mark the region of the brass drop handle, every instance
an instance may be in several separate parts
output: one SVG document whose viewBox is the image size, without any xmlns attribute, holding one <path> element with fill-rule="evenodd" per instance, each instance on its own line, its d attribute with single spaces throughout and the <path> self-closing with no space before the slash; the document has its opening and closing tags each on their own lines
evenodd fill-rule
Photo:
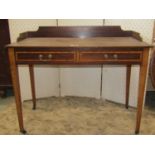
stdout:
<svg viewBox="0 0 155 155">
<path fill-rule="evenodd" d="M 116 55 L 115 53 L 113 56 L 114 59 L 117 59 L 118 57 L 117 53 Z"/>
<path fill-rule="evenodd" d="M 107 59 L 108 58 L 108 54 L 104 54 L 104 58 Z"/>
<path fill-rule="evenodd" d="M 43 59 L 43 55 L 41 54 L 40 53 L 38 57 L 41 61 Z"/>
<path fill-rule="evenodd" d="M 51 54 L 49 54 L 48 57 L 50 59 L 54 56 Z"/>
</svg>

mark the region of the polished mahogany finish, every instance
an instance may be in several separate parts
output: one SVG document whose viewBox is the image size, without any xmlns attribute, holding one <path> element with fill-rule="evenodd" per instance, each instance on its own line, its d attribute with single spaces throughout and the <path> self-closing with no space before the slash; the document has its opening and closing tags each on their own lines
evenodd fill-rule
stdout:
<svg viewBox="0 0 155 155">
<path fill-rule="evenodd" d="M 61 52 L 63 51 L 59 52 L 60 51 L 56 52 L 43 52 L 39 51 L 41 52 L 16 52 L 16 58 L 17 64 L 19 61 L 19 63 L 24 61 L 25 62 L 42 63 L 47 62 L 52 64 L 53 63 L 63 63 L 72 62 L 76 61 L 76 53 L 74 52 L 66 52 L 68 51 Z"/>
<path fill-rule="evenodd" d="M 131 65 L 136 64 L 140 65 L 139 88 L 136 126 L 135 133 L 139 133 L 142 111 L 143 104 L 144 98 L 144 93 L 146 78 L 149 51 L 150 45 L 147 44 L 141 41 L 141 38 L 138 33 L 131 31 L 124 31 L 118 26 L 85 26 L 83 27 L 41 27 L 35 32 L 26 32 L 21 34 L 18 38 L 19 42 L 8 45 L 9 55 L 11 67 L 15 96 L 20 130 L 23 134 L 25 131 L 23 122 L 22 107 L 20 93 L 18 69 L 18 64 L 25 64 L 29 65 L 32 94 L 33 102 L 33 109 L 37 108 L 36 107 L 35 82 L 34 83 L 35 78 L 34 76 L 33 65 L 38 64 L 65 65 L 97 65 L 110 64 L 125 65 L 127 66 L 126 99 L 126 108 L 128 108 L 129 90 L 130 79 L 131 69 Z"/>
<path fill-rule="evenodd" d="M 91 52 L 93 51 L 87 52 L 89 51 L 85 52 L 87 51 L 81 51 L 80 54 L 79 58 L 79 62 L 83 62 L 100 63 L 110 63 L 114 64 L 115 63 L 120 64 L 128 62 L 129 63 L 139 63 L 141 62 L 142 52 L 138 51 L 140 52 L 135 51 L 137 52 L 132 51 L 128 52 L 124 52 L 114 51 L 116 52 L 105 51 Z"/>
<path fill-rule="evenodd" d="M 35 31 L 32 31 L 21 33 L 18 39 L 18 41 L 22 40 L 26 38 L 35 38 L 42 37 L 40 38 L 46 37 L 44 38 L 51 37 L 59 37 L 64 38 L 62 37 L 77 38 L 81 38 L 98 37 L 128 37 L 130 36 L 135 38 L 139 40 L 143 40 L 142 39 L 139 34 L 139 33 L 132 31 L 123 31 L 120 26 L 58 26 L 60 27 L 54 26 L 50 27 L 46 26 L 48 27 L 39 27 L 38 31 L 34 32 Z"/>
<path fill-rule="evenodd" d="M 53 51 L 43 52 L 39 51 L 35 52 L 16 52 L 16 62 L 19 63 L 36 63 L 40 64 L 40 63 L 63 64 L 68 64 L 73 63 L 71 64 L 89 63 L 100 64 L 105 63 L 103 64 L 110 63 L 114 63 L 121 64 L 129 62 L 127 63 L 140 63 L 142 58 L 142 52 L 140 51 L 121 52 L 119 51 L 111 52 L 107 50 L 108 51 L 87 51 L 81 50 L 76 52 L 70 51 L 72 52 L 66 51 Z"/>
</svg>

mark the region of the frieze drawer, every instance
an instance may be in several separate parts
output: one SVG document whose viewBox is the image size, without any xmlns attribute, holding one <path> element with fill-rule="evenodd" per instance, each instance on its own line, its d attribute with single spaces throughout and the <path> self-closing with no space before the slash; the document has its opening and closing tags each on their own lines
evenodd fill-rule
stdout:
<svg viewBox="0 0 155 155">
<path fill-rule="evenodd" d="M 43 51 L 45 52 L 16 52 L 16 58 L 17 62 L 23 61 L 26 62 L 32 62 L 30 61 L 37 62 L 47 62 L 45 61 L 50 62 L 74 62 L 76 58 L 75 52 L 47 52 Z"/>
<path fill-rule="evenodd" d="M 141 51 L 131 52 L 133 51 L 127 52 L 95 52 L 97 51 L 93 52 L 88 52 L 82 51 L 84 52 L 80 52 L 79 59 L 80 62 L 114 62 L 112 63 L 117 62 L 134 62 L 136 63 L 141 62 L 142 58 L 142 53 Z"/>
</svg>

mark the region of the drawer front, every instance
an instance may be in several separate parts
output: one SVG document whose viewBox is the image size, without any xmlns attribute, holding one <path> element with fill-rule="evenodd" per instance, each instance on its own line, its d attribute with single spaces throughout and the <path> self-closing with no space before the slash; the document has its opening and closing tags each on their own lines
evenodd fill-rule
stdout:
<svg viewBox="0 0 155 155">
<path fill-rule="evenodd" d="M 142 56 L 142 52 L 140 51 L 132 52 L 134 51 L 128 52 L 108 52 L 104 51 L 102 52 L 80 52 L 79 57 L 79 61 L 82 62 L 92 62 L 96 63 L 101 62 L 115 62 L 119 63 L 124 62 L 134 62 L 136 63 L 141 62 Z"/>
<path fill-rule="evenodd" d="M 18 62 L 22 61 L 21 62 L 25 61 L 23 62 L 47 62 L 45 61 L 50 62 L 74 62 L 76 58 L 75 52 L 16 52 L 16 61 Z"/>
</svg>

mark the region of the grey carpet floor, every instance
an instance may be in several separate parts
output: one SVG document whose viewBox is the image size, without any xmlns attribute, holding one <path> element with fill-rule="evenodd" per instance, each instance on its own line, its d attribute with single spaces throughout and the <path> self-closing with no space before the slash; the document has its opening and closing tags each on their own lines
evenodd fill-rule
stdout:
<svg viewBox="0 0 155 155">
<path fill-rule="evenodd" d="M 37 110 L 32 110 L 32 101 L 27 101 L 23 103 L 23 109 L 24 121 L 25 127 L 29 135 L 36 135 L 34 134 L 41 135 L 123 135 L 132 135 L 134 134 L 136 115 L 136 109 L 132 108 L 127 109 L 122 105 L 114 103 L 108 102 L 103 101 L 92 98 L 80 97 L 63 97 L 61 98 L 55 97 L 48 98 L 37 100 Z M 5 99 L 0 99 L 0 134 L 10 135 L 19 134 L 19 130 L 16 112 L 15 102 L 13 96 Z M 143 112 L 142 120 L 141 125 L 141 130 L 140 134 L 155 134 L 155 110 L 151 110 L 146 107 Z"/>
</svg>

